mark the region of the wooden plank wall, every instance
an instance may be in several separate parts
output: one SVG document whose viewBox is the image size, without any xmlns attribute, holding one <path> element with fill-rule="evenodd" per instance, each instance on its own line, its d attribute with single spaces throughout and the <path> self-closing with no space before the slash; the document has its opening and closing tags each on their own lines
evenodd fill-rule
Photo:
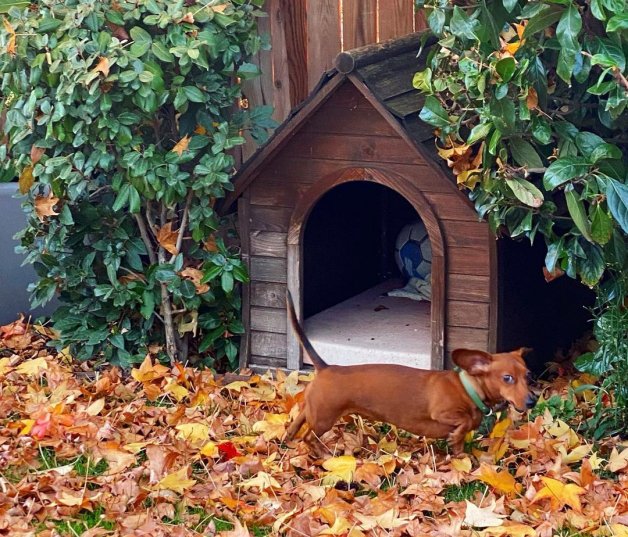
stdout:
<svg viewBox="0 0 628 537">
<path fill-rule="evenodd" d="M 272 47 L 271 51 L 261 51 L 253 61 L 260 66 L 262 77 L 245 83 L 244 92 L 250 106 L 269 104 L 275 108 L 274 118 L 280 123 L 287 117 L 291 109 L 304 100 L 320 79 L 323 73 L 333 67 L 334 58 L 340 51 L 382 41 L 426 28 L 425 19 L 421 13 L 415 14 L 413 10 L 413 0 L 266 0 L 264 9 L 269 16 L 258 20 L 260 32 L 269 34 Z M 252 142 L 245 145 L 237 157 L 238 163 L 248 158 L 256 150 L 256 145 Z"/>
</svg>

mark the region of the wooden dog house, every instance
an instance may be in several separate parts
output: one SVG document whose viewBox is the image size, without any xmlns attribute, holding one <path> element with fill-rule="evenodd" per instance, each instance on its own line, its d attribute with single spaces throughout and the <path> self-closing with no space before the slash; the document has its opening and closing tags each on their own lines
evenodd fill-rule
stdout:
<svg viewBox="0 0 628 537">
<path fill-rule="evenodd" d="M 223 211 L 234 205 L 237 199 L 243 256 L 250 271 L 251 282 L 243 289 L 243 315 L 246 331 L 241 347 L 241 365 L 298 369 L 303 365 L 302 354 L 287 322 L 285 300 L 286 289 L 292 293 L 300 320 L 305 318 L 305 328 L 317 349 L 329 339 L 337 357 L 321 355 L 332 362 L 343 363 L 343 345 L 375 357 L 373 361 L 390 361 L 434 369 L 444 368 L 452 349 L 462 346 L 495 351 L 497 327 L 497 269 L 495 239 L 435 153 L 433 129 L 418 118 L 423 99 L 412 86 L 412 75 L 424 66 L 426 52 L 418 58 L 419 33 L 392 41 L 339 54 L 335 69 L 326 73 L 309 97 L 243 166 L 234 179 L 235 190 L 224 200 Z M 401 224 L 413 215 L 425 222 L 432 248 L 432 303 L 385 297 L 381 291 L 390 288 L 390 255 L 381 253 Z"/>
</svg>

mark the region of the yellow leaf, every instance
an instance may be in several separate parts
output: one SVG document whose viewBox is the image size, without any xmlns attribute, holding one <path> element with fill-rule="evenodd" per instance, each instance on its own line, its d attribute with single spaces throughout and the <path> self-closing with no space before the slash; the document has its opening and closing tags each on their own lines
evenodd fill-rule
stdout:
<svg viewBox="0 0 628 537">
<path fill-rule="evenodd" d="M 514 477 L 505 470 L 499 471 L 495 468 L 486 464 L 482 464 L 479 470 L 475 474 L 480 480 L 491 486 L 500 492 L 507 494 L 516 494 L 520 488 L 520 484 L 515 481 Z"/>
<path fill-rule="evenodd" d="M 283 413 L 281 414 L 266 414 L 263 421 L 256 422 L 253 426 L 253 432 L 262 432 L 264 439 L 268 441 L 277 438 L 281 438 L 285 432 L 285 425 L 289 420 L 290 418 L 288 414 Z"/>
<path fill-rule="evenodd" d="M 31 431 L 31 430 L 35 423 L 35 420 L 31 419 L 22 419 L 21 422 L 24 425 L 19 434 L 19 435 L 23 436 L 24 435 L 28 435 Z"/>
<path fill-rule="evenodd" d="M 454 458 L 451 463 L 452 467 L 459 472 L 464 473 L 469 473 L 472 467 L 472 462 L 468 456 L 464 456 L 463 458 Z"/>
<path fill-rule="evenodd" d="M 97 415 L 104 409 L 105 405 L 105 400 L 104 398 L 100 398 L 89 405 L 85 411 L 88 415 L 92 416 L 96 416 Z"/>
<path fill-rule="evenodd" d="M 487 528 L 479 533 L 479 536 L 484 537 L 534 537 L 538 534 L 535 529 L 524 524 L 516 523 L 509 523 L 506 520 L 502 526 L 492 527 Z"/>
<path fill-rule="evenodd" d="M 33 171 L 34 167 L 31 165 L 24 168 L 24 169 L 20 175 L 18 184 L 19 186 L 19 190 L 21 194 L 27 194 L 30 190 L 34 182 Z"/>
<path fill-rule="evenodd" d="M 146 447 L 146 446 L 150 444 L 150 442 L 135 442 L 124 445 L 123 448 L 131 453 L 136 454 Z"/>
<path fill-rule="evenodd" d="M 172 394 L 177 401 L 181 401 L 185 398 L 190 394 L 189 390 L 183 386 L 179 385 L 175 380 L 171 379 L 164 388 L 164 392 Z"/>
<path fill-rule="evenodd" d="M 214 442 L 210 441 L 204 445 L 200 451 L 201 454 L 208 457 L 215 457 L 219 456 L 219 452 L 217 446 Z"/>
<path fill-rule="evenodd" d="M 580 461 L 590 453 L 592 446 L 588 445 L 582 445 L 578 446 L 572 450 L 568 454 L 566 449 L 562 444 L 558 448 L 559 453 L 561 454 L 563 463 L 568 464 L 572 464 Z"/>
<path fill-rule="evenodd" d="M 175 472 L 167 475 L 158 482 L 157 485 L 158 490 L 170 490 L 175 492 L 182 493 L 194 485 L 196 481 L 187 477 L 188 471 L 188 467 L 186 466 Z"/>
<path fill-rule="evenodd" d="M 175 428 L 178 432 L 176 437 L 189 442 L 192 444 L 198 444 L 205 443 L 209 435 L 209 427 L 202 423 L 195 422 L 191 423 L 178 424 Z"/>
<path fill-rule="evenodd" d="M 345 518 L 338 516 L 335 520 L 332 526 L 319 532 L 318 535 L 344 535 L 354 525 Z"/>
<path fill-rule="evenodd" d="M 464 171 L 457 175 L 457 183 L 459 186 L 462 185 L 472 190 L 474 189 L 477 184 L 481 179 L 481 174 L 482 170 L 478 168 Z"/>
<path fill-rule="evenodd" d="M 398 446 L 396 441 L 387 441 L 386 438 L 382 438 L 378 443 L 378 447 L 380 450 L 390 454 L 394 454 L 398 447 Z"/>
<path fill-rule="evenodd" d="M 616 523 L 618 524 L 611 524 L 610 527 L 611 532 L 614 537 L 628 537 L 628 526 L 621 524 Z"/>
<path fill-rule="evenodd" d="M 242 381 L 234 381 L 224 386 L 225 389 L 232 390 L 237 392 L 241 392 L 242 388 L 250 388 L 250 384 L 248 382 Z"/>
<path fill-rule="evenodd" d="M 598 453 L 593 453 L 589 458 L 589 462 L 591 466 L 592 470 L 596 470 L 600 469 L 604 461 L 605 460 L 601 458 L 596 454 Z"/>
<path fill-rule="evenodd" d="M 266 472 L 260 471 L 256 476 L 247 480 L 243 481 L 240 485 L 241 487 L 246 488 L 256 487 L 263 490 L 270 488 L 280 489 L 281 485 L 277 482 L 275 478 Z"/>
<path fill-rule="evenodd" d="M 9 364 L 11 364 L 11 359 L 7 357 L 3 358 L 0 358 L 0 376 L 4 375 L 9 372 L 13 370 L 13 367 Z"/>
<path fill-rule="evenodd" d="M 628 465 L 628 448 L 624 449 L 620 454 L 615 446 L 614 447 L 609 458 L 607 469 L 613 472 L 617 472 L 627 467 Z"/>
<path fill-rule="evenodd" d="M 340 481 L 351 482 L 357 465 L 356 460 L 353 456 L 344 455 L 339 457 L 333 457 L 327 460 L 323 463 L 323 467 L 327 470 L 323 478 L 323 485 L 333 485 Z"/>
<path fill-rule="evenodd" d="M 582 510 L 579 495 L 586 493 L 584 489 L 572 483 L 565 484 L 555 479 L 544 477 L 540 477 L 544 485 L 535 495 L 531 502 L 534 503 L 545 498 L 549 499 L 553 510 L 560 509 L 563 505 L 568 505 L 578 512 Z"/>
<path fill-rule="evenodd" d="M 188 135 L 186 135 L 173 147 L 172 152 L 178 153 L 178 156 L 182 156 L 183 152 L 187 150 L 191 139 Z"/>
<path fill-rule="evenodd" d="M 507 416 L 506 418 L 496 423 L 492 430 L 490 434 L 490 438 L 502 438 L 507 430 L 511 426 L 512 422 Z"/>
<path fill-rule="evenodd" d="M 10 22 L 8 21 L 6 17 L 3 17 L 3 23 L 5 30 L 8 34 L 13 35 L 16 33 Z"/>
<path fill-rule="evenodd" d="M 17 373 L 25 375 L 33 376 L 39 374 L 41 370 L 48 370 L 48 364 L 43 357 L 33 359 L 27 360 L 21 363 L 15 370 Z"/>
</svg>

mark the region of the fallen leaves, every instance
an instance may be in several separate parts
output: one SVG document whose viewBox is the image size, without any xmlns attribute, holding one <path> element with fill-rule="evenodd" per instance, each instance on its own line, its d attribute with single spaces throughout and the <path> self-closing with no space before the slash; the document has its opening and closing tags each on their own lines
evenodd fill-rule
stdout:
<svg viewBox="0 0 628 537">
<path fill-rule="evenodd" d="M 452 459 L 433 443 L 359 419 L 347 418 L 321 438 L 331 456 L 321 461 L 310 455 L 302 440 L 283 445 L 286 426 L 295 414 L 310 376 L 295 372 L 225 378 L 222 384 L 211 372 L 161 364 L 150 355 L 127 375 L 112 367 L 86 376 L 80 365 L 37 343 L 50 332 L 32 328 L 22 319 L 0 329 L 0 488 L 11 492 L 0 496 L 0 532 L 21 535 L 62 533 L 58 524 L 72 523 L 86 536 L 124 535 L 249 537 L 253 535 L 371 537 L 430 536 L 539 537 L 559 535 L 564 527 L 594 537 L 625 535 L 628 518 L 628 447 L 615 443 L 590 445 L 568 424 L 547 413 L 530 422 L 499 420 L 490 435 L 474 439 L 472 453 Z M 572 385 L 564 380 L 561 390 Z"/>
<path fill-rule="evenodd" d="M 176 153 L 180 158 L 187 149 L 188 149 L 191 139 L 187 134 L 183 138 L 176 143 L 172 150 L 172 152 Z"/>
<path fill-rule="evenodd" d="M 541 477 L 544 486 L 536 493 L 530 503 L 534 503 L 545 498 L 549 499 L 552 510 L 557 510 L 567 504 L 579 513 L 582 509 L 579 495 L 585 494 L 586 491 L 581 487 L 572 483 L 566 484 L 553 478 L 545 477 Z"/>
</svg>

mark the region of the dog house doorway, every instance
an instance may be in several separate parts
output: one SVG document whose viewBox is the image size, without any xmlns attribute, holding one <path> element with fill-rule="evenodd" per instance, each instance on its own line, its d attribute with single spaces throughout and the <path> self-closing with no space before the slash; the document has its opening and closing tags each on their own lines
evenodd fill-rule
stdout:
<svg viewBox="0 0 628 537">
<path fill-rule="evenodd" d="M 299 267 L 298 273 L 288 277 L 289 284 L 299 282 L 297 293 L 300 299 L 300 313 L 308 336 L 323 359 L 333 364 L 394 363 L 430 369 L 442 363 L 442 311 L 442 290 L 438 284 L 430 300 L 411 298 L 408 289 L 417 289 L 417 282 L 403 290 L 409 279 L 399 269 L 395 254 L 399 247 L 398 236 L 410 233 L 409 226 L 414 223 L 412 240 L 425 250 L 432 246 L 432 273 L 418 283 L 419 293 L 426 297 L 435 282 L 442 281 L 442 249 L 439 245 L 441 237 L 437 234 L 434 248 L 434 229 L 429 229 L 429 220 L 417 206 L 391 186 L 378 181 L 338 181 L 314 200 L 302 221 L 293 253 L 299 256 L 298 263 L 288 261 L 288 267 Z M 422 238 L 421 229 L 428 234 Z M 435 332 L 439 339 L 434 341 Z"/>
</svg>

